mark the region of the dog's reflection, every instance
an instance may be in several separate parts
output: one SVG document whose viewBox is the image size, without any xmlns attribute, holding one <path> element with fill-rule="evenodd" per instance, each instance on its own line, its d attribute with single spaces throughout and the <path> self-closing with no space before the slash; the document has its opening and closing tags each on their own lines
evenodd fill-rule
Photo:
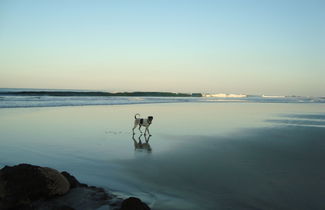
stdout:
<svg viewBox="0 0 325 210">
<path fill-rule="evenodd" d="M 141 134 L 138 138 L 138 142 L 135 138 L 135 134 L 133 134 L 132 137 L 134 144 L 135 151 L 136 150 L 140 151 L 144 151 L 144 150 L 150 153 L 152 150 L 152 149 L 149 143 L 149 138 L 150 140 L 151 135 L 146 136 L 146 135 Z M 144 136 L 144 141 L 145 139 L 144 143 L 142 140 L 142 136 Z"/>
</svg>

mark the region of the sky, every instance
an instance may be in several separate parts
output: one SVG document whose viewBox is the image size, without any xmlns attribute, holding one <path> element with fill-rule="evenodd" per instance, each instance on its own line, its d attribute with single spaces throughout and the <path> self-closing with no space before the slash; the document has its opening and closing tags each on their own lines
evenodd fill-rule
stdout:
<svg viewBox="0 0 325 210">
<path fill-rule="evenodd" d="M 123 91 L 156 91 L 230 93 L 282 95 L 325 96 L 325 1 L 321 0 L 136 0 L 22 0 L 0 0 L 0 88 L 42 88 Z"/>
</svg>

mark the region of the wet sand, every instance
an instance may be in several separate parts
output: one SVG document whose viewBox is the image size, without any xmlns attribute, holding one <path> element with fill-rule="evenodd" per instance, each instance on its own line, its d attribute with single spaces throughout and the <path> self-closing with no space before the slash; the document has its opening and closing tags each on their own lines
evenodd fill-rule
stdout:
<svg viewBox="0 0 325 210">
<path fill-rule="evenodd" d="M 314 104 L 204 103 L 188 103 L 186 104 L 168 104 L 82 107 L 34 108 L 0 109 L 0 166 L 17 164 L 22 162 L 46 166 L 68 171 L 75 175 L 81 182 L 110 189 L 121 197 L 134 195 L 149 203 L 152 209 L 302 209 L 324 209 L 325 205 L 322 201 L 325 194 L 325 170 L 322 163 L 325 158 L 325 123 L 324 104 Z M 135 113 L 140 113 L 144 116 L 153 115 L 155 120 L 149 130 L 153 135 L 148 139 L 138 133 L 133 136 L 131 130 Z"/>
</svg>

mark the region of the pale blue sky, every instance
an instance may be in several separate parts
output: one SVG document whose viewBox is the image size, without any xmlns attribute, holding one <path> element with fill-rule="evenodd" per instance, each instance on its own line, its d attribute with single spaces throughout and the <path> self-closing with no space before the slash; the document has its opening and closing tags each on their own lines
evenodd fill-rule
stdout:
<svg viewBox="0 0 325 210">
<path fill-rule="evenodd" d="M 95 89 L 115 91 L 135 91 L 213 92 L 282 95 L 302 95 L 325 96 L 325 1 L 307 0 L 226 0 L 222 1 L 188 0 L 149 0 L 145 1 L 101 0 L 78 1 L 70 0 L 0 0 L 0 87 L 23 88 Z"/>
</svg>

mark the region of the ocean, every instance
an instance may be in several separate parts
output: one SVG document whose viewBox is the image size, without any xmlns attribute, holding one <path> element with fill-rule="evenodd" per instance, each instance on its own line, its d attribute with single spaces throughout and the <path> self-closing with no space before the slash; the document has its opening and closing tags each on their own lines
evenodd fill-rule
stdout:
<svg viewBox="0 0 325 210">
<path fill-rule="evenodd" d="M 139 97 L 131 96 L 98 96 L 98 93 L 104 93 L 99 91 L 92 91 L 88 94 L 85 90 L 64 90 L 42 89 L 16 89 L 0 88 L 0 108 L 36 107 L 47 107 L 70 106 L 79 106 L 102 105 L 113 105 L 136 104 L 170 103 L 198 102 L 207 103 L 221 103 L 228 102 L 251 103 L 249 102 L 258 103 L 325 103 L 325 97 L 312 97 L 290 96 L 275 96 L 253 95 L 246 95 L 243 98 L 241 94 L 218 94 L 217 97 L 159 97 L 137 96 Z M 87 93 L 82 96 L 77 95 L 76 93 Z M 56 93 L 60 93 L 60 95 L 50 94 L 55 92 Z M 44 91 L 49 94 L 43 94 Z"/>
<path fill-rule="evenodd" d="M 204 209 L 209 210 L 222 209 L 313 209 L 318 210 L 325 209 L 324 199 L 325 195 L 325 168 L 323 167 L 325 158 L 325 109 L 324 99 L 312 97 L 273 97 L 252 96 L 243 98 L 219 97 L 90 97 L 66 96 L 21 96 L 0 94 L 0 167 L 22 163 L 26 163 L 50 167 L 69 172 L 82 182 L 104 188 L 123 198 L 133 196 L 141 198 L 154 210 L 174 209 L 179 210 Z M 141 135 L 138 129 L 133 136 L 132 131 L 135 113 L 140 113 L 141 117 L 154 116 L 153 122 L 150 127 L 151 137 Z"/>
</svg>

